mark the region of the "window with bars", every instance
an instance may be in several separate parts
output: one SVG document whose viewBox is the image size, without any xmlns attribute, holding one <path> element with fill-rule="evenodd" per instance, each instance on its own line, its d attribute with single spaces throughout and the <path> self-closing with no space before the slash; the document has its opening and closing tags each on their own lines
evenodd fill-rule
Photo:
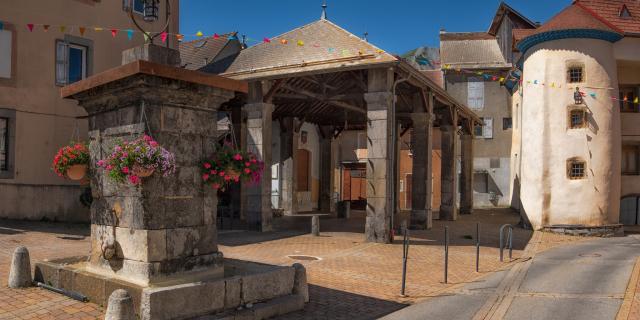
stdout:
<svg viewBox="0 0 640 320">
<path fill-rule="evenodd" d="M 0 179 L 14 179 L 15 157 L 15 146 L 16 112 L 12 109 L 6 109 L 0 108 Z"/>
<path fill-rule="evenodd" d="M 570 159 L 567 164 L 568 174 L 568 178 L 572 180 L 575 180 L 582 179 L 586 178 L 586 162 L 582 160 L 578 159 Z"/>
<path fill-rule="evenodd" d="M 569 128 L 571 129 L 575 129 L 584 128 L 586 125 L 586 114 L 585 110 L 581 109 L 574 109 L 569 111 Z"/>
<path fill-rule="evenodd" d="M 584 82 L 584 67 L 580 65 L 573 65 L 568 67 L 567 72 L 567 78 L 569 83 L 580 83 Z"/>
</svg>

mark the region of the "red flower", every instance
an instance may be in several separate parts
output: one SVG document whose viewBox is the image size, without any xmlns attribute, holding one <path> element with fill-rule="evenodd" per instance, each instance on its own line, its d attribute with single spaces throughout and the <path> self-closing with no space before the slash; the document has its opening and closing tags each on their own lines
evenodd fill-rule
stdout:
<svg viewBox="0 0 640 320">
<path fill-rule="evenodd" d="M 122 171 L 124 174 L 129 174 L 129 172 L 130 172 L 128 167 L 124 167 L 123 166 Z"/>
<path fill-rule="evenodd" d="M 212 184 L 212 187 L 215 189 L 219 189 L 220 188 L 220 184 L 216 183 Z"/>
<path fill-rule="evenodd" d="M 224 171 L 220 171 L 219 174 L 219 176 L 223 177 L 224 175 L 225 177 L 225 172 Z"/>
<path fill-rule="evenodd" d="M 239 161 L 243 159 L 242 155 L 238 153 L 234 156 L 234 160 Z"/>
<path fill-rule="evenodd" d="M 139 183 L 140 183 L 140 178 L 136 175 L 130 175 L 128 178 L 131 183 L 135 185 Z"/>
<path fill-rule="evenodd" d="M 245 166 L 248 167 L 252 164 L 249 162 L 245 162 Z"/>
<path fill-rule="evenodd" d="M 204 168 L 209 169 L 211 168 L 211 164 L 207 163 L 205 163 L 203 164 Z"/>
<path fill-rule="evenodd" d="M 249 168 L 245 168 L 244 171 L 246 174 L 250 174 L 251 172 L 251 170 Z"/>
<path fill-rule="evenodd" d="M 216 170 L 212 170 L 211 169 L 210 174 L 215 175 L 217 174 L 217 171 Z"/>
<path fill-rule="evenodd" d="M 224 180 L 227 181 L 228 181 L 232 178 L 231 177 L 227 175 L 228 176 L 224 176 Z"/>
<path fill-rule="evenodd" d="M 205 181 L 207 181 L 209 178 L 209 174 L 206 174 L 206 173 L 202 175 L 202 179 Z"/>
</svg>

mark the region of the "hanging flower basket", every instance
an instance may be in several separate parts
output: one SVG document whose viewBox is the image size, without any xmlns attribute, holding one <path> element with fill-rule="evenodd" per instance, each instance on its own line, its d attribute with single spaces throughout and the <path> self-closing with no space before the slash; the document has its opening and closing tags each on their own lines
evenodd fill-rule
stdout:
<svg viewBox="0 0 640 320">
<path fill-rule="evenodd" d="M 264 163 L 258 160 L 254 154 L 240 150 L 227 143 L 217 149 L 215 153 L 203 161 L 201 167 L 202 178 L 205 184 L 209 184 L 215 189 L 225 189 L 228 185 L 242 183 L 256 183 L 260 181 L 264 167 Z"/>
<path fill-rule="evenodd" d="M 90 159 L 88 147 L 86 143 L 81 142 L 79 143 L 73 143 L 67 146 L 60 148 L 54 157 L 52 165 L 52 168 L 57 175 L 71 180 L 78 181 L 86 177 L 88 169 L 88 166 Z"/>
<path fill-rule="evenodd" d="M 105 169 L 108 177 L 113 181 L 119 183 L 124 183 L 128 181 L 132 184 L 137 185 L 141 183 L 143 178 L 150 177 L 155 171 L 159 172 L 165 177 L 174 173 L 176 168 L 174 155 L 162 147 L 154 140 L 149 136 L 145 136 L 130 142 L 125 141 L 121 141 L 115 146 L 111 155 L 105 159 L 98 161 L 97 165 Z"/>
</svg>

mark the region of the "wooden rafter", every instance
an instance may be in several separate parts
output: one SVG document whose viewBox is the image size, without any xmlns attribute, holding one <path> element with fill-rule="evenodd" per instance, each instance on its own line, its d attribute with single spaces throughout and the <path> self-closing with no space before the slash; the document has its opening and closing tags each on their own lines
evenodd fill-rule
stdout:
<svg viewBox="0 0 640 320">
<path fill-rule="evenodd" d="M 327 100 L 323 95 L 319 94 L 303 89 L 299 89 L 291 86 L 287 84 L 282 84 L 282 88 L 304 95 L 322 102 L 338 107 L 363 114 L 367 111 L 361 108 L 360 108 L 348 103 L 340 101 L 335 101 Z"/>
<path fill-rule="evenodd" d="M 275 94 L 281 86 L 281 85 L 285 83 L 287 81 L 284 79 L 279 79 L 274 81 L 274 83 L 269 90 L 263 97 L 263 101 L 270 104 Z"/>
</svg>

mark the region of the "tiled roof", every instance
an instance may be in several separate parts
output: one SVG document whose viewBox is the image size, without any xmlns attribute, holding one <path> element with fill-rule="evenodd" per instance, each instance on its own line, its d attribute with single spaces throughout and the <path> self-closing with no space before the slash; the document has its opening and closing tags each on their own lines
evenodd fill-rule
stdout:
<svg viewBox="0 0 640 320">
<path fill-rule="evenodd" d="M 222 36 L 216 39 L 212 36 L 187 42 L 182 42 L 179 47 L 181 58 L 181 62 L 184 68 L 191 70 L 198 70 L 214 60 L 215 57 L 222 51 L 229 41 L 238 41 L 236 40 L 228 40 L 226 36 Z"/>
<path fill-rule="evenodd" d="M 440 32 L 440 40 L 443 41 L 467 40 L 488 40 L 495 39 L 495 36 L 489 34 L 485 32 Z"/>
<path fill-rule="evenodd" d="M 474 69 L 477 68 L 509 68 L 511 64 L 507 63 L 500 49 L 498 42 L 494 37 L 484 33 L 485 36 L 478 34 L 473 35 L 472 39 L 480 39 L 478 40 L 457 40 L 460 39 L 468 39 L 470 36 L 461 36 L 455 34 L 445 33 L 441 33 L 440 51 L 442 64 L 454 67 Z M 446 39 L 457 39 L 455 40 L 444 40 Z"/>
<path fill-rule="evenodd" d="M 535 28 L 535 23 L 530 20 L 520 13 L 508 5 L 504 2 L 501 2 L 497 10 L 489 29 L 488 33 L 492 35 L 496 35 L 501 24 L 505 16 L 510 16 L 515 28 Z"/>
<path fill-rule="evenodd" d="M 627 34 L 640 34 L 640 1 L 636 0 L 576 0 L 577 3 L 585 7 Z M 626 6 L 631 15 L 631 17 L 624 18 L 619 15 L 624 5 Z"/>
<path fill-rule="evenodd" d="M 597 30 L 618 33 L 620 30 L 599 16 L 589 9 L 579 4 L 575 3 L 563 9 L 563 10 L 541 26 L 535 30 L 534 34 L 538 34 L 551 31 L 580 29 Z"/>
<path fill-rule="evenodd" d="M 280 77 L 284 75 L 319 70 L 329 70 L 333 68 L 357 67 L 365 65 L 396 62 L 398 59 L 343 29 L 328 20 L 319 20 L 270 39 L 270 43 L 262 43 L 246 49 L 242 50 L 238 56 L 227 70 L 222 75 L 237 79 L 252 79 L 272 77 Z M 286 40 L 286 44 L 281 43 Z"/>
</svg>

